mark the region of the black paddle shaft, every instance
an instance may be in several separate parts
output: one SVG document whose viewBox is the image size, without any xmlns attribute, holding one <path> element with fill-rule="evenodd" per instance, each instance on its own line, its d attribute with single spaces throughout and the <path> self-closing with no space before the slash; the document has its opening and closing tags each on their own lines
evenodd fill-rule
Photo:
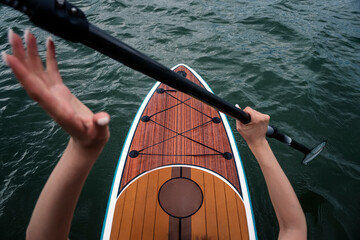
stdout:
<svg viewBox="0 0 360 240">
<path fill-rule="evenodd" d="M 74 42 L 80 42 L 120 62 L 129 67 L 146 75 L 171 87 L 189 95 L 226 114 L 246 124 L 251 121 L 250 115 L 245 112 L 185 78 L 133 48 L 108 34 L 88 22 L 84 13 L 75 6 L 64 0 L 0 0 L 1 3 L 8 5 L 28 15 L 31 21 L 36 25 L 66 40 Z M 274 128 L 269 125 L 267 136 L 274 138 L 306 154 L 312 150 L 296 142 L 289 137 L 280 133 Z"/>
</svg>

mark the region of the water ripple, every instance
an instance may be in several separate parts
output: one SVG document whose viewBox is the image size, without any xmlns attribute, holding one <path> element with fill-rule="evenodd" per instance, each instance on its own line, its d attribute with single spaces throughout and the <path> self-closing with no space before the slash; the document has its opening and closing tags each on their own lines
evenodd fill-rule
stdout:
<svg viewBox="0 0 360 240">
<path fill-rule="evenodd" d="M 355 200 L 360 198 L 358 182 L 360 178 L 359 157 L 360 81 L 360 1 L 347 0 L 291 1 L 280 0 L 262 1 L 199 1 L 76 1 L 71 2 L 83 9 L 92 23 L 170 67 L 181 62 L 190 65 L 207 81 L 216 94 L 232 103 L 237 103 L 244 107 L 248 105 L 271 115 L 272 124 L 308 146 L 314 146 L 323 139 L 328 139 L 328 144 L 324 152 L 306 168 L 299 164 L 303 156 L 283 145 L 270 140 L 277 157 L 294 186 L 305 211 L 309 230 L 309 239 L 325 239 L 340 238 L 357 239 L 360 210 Z M 137 73 L 79 44 L 67 42 L 55 37 L 59 65 L 64 81 L 74 93 L 94 111 L 108 111 L 112 117 L 111 125 L 112 138 L 93 170 L 79 202 L 79 211 L 74 215 L 72 234 L 81 239 L 98 239 L 114 170 L 121 147 L 133 118 L 138 108 L 154 81 Z M 67 136 L 25 93 L 7 68 L 1 64 L 0 69 L 0 226 L 0 231 L 5 239 L 23 238 L 27 223 L 39 192 L 66 145 Z M 277 237 L 276 219 L 269 199 L 263 196 L 266 189 L 259 167 L 243 140 L 235 133 L 244 162 L 251 191 L 259 239 L 271 239 Z M 47 33 L 34 27 L 24 16 L 1 5 L 0 10 L 0 50 L 8 51 L 7 30 L 10 26 L 21 35 L 26 27 L 31 27 L 38 38 L 40 52 L 43 59 Z"/>
</svg>

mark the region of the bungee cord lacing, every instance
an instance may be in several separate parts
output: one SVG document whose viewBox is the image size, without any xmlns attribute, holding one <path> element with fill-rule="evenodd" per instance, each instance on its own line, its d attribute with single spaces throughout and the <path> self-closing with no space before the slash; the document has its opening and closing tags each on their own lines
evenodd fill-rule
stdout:
<svg viewBox="0 0 360 240">
<path fill-rule="evenodd" d="M 141 120 L 144 122 L 152 122 L 157 125 L 171 132 L 175 133 L 175 135 L 154 144 L 148 146 L 140 150 L 132 150 L 129 154 L 130 158 L 135 158 L 140 155 L 155 156 L 189 156 L 193 157 L 202 156 L 214 156 L 219 155 L 223 157 L 228 160 L 232 158 L 232 154 L 228 152 L 222 152 L 205 144 L 184 135 L 184 134 L 193 130 L 204 126 L 212 122 L 217 124 L 221 122 L 221 119 L 217 117 L 212 117 L 189 105 L 189 104 L 185 103 L 191 99 L 191 97 L 183 101 L 169 93 L 172 92 L 177 92 L 177 90 L 166 90 L 159 88 L 155 91 L 159 94 L 165 93 L 168 96 L 176 99 L 179 103 L 159 111 L 149 116 L 143 116 Z M 197 126 L 187 130 L 183 132 L 178 132 L 172 129 L 168 128 L 168 127 L 153 120 L 152 117 L 156 115 L 164 112 L 180 105 L 183 104 L 200 113 L 210 119 L 210 120 Z M 177 137 L 181 136 L 204 147 L 210 149 L 216 153 L 210 154 L 172 154 L 150 153 L 144 153 L 145 150 L 153 147 L 163 143 Z"/>
</svg>

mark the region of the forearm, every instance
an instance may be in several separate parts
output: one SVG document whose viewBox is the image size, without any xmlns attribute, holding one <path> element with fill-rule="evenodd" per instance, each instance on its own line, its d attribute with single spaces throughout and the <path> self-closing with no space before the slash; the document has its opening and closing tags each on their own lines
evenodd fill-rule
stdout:
<svg viewBox="0 0 360 240">
<path fill-rule="evenodd" d="M 264 176 L 275 212 L 277 216 L 280 228 L 279 239 L 285 239 L 291 237 L 291 239 L 306 239 L 307 230 L 305 217 L 297 197 L 289 181 L 279 164 L 266 140 L 264 140 L 259 146 L 248 146 L 250 147 L 260 166 Z"/>
<path fill-rule="evenodd" d="M 86 149 L 78 145 L 71 139 L 62 157 L 51 174 L 40 195 L 31 218 L 27 231 L 27 239 L 67 239 L 70 229 L 72 217 L 82 188 L 89 173 L 94 163 L 100 154 L 102 149 L 102 147 L 90 149 Z"/>
</svg>

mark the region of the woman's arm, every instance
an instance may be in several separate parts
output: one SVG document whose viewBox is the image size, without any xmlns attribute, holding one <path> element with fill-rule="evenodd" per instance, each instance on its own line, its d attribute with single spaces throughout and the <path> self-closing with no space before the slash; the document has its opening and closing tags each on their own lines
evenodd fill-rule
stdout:
<svg viewBox="0 0 360 240">
<path fill-rule="evenodd" d="M 70 229 L 73 214 L 83 185 L 94 163 L 100 154 L 110 135 L 108 125 L 111 116 L 104 112 L 95 114 L 77 99 L 64 84 L 58 70 L 55 54 L 55 47 L 53 41 L 49 38 L 47 42 L 46 65 L 46 71 L 39 56 L 35 37 L 26 30 L 25 35 L 26 50 L 19 36 L 10 30 L 8 35 L 9 41 L 12 47 L 13 55 L 2 53 L 4 61 L 12 70 L 20 83 L 31 97 L 70 135 L 70 140 L 63 155 L 54 169 L 44 187 L 35 206 L 27 231 L 27 239 L 67 239 Z"/>
<path fill-rule="evenodd" d="M 63 155 L 52 172 L 45 185 L 38 199 L 29 224 L 27 230 L 27 239 L 67 239 L 69 234 L 73 215 L 77 202 L 86 179 L 94 163 L 103 149 L 85 149 L 77 144 L 72 138 L 70 140 Z"/>
<path fill-rule="evenodd" d="M 271 200 L 279 223 L 280 230 L 279 235 L 279 239 L 307 239 L 307 229 L 305 217 L 296 195 L 287 177 L 281 168 L 268 143 L 265 137 L 267 128 L 270 118 L 269 116 L 260 113 L 248 107 L 243 110 L 251 115 L 251 122 L 245 125 L 238 121 L 237 122 L 237 129 L 246 141 L 249 147 L 253 153 L 259 164 L 263 173 Z"/>
</svg>

